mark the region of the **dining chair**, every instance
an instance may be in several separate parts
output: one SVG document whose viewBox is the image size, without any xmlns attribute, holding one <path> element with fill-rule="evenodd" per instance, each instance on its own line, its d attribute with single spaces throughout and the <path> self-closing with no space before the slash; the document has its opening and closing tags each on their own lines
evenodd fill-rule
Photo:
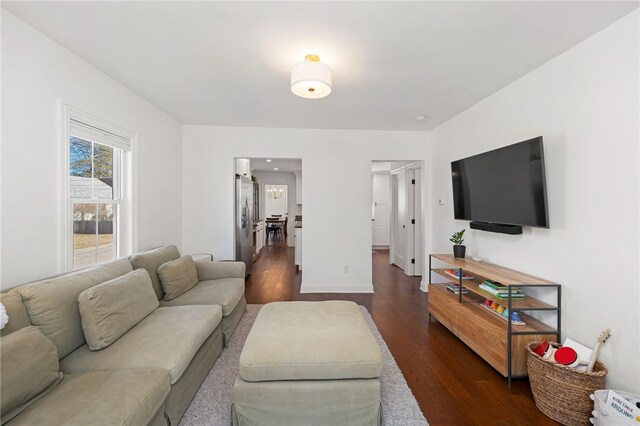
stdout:
<svg viewBox="0 0 640 426">
<path fill-rule="evenodd" d="M 267 238 L 270 233 L 272 233 L 274 238 L 275 238 L 280 234 L 281 230 L 281 225 L 280 218 L 276 217 L 266 218 L 267 228 Z"/>
<path fill-rule="evenodd" d="M 286 216 L 285 219 L 283 226 L 283 230 L 284 236 L 286 239 L 288 235 L 287 223 L 288 225 L 288 216 Z"/>
</svg>

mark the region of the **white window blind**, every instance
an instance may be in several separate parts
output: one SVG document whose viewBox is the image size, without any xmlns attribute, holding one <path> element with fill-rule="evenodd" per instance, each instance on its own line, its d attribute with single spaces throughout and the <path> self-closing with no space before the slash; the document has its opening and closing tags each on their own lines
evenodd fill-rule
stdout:
<svg viewBox="0 0 640 426">
<path fill-rule="evenodd" d="M 80 138 L 106 145 L 126 151 L 131 151 L 131 142 L 129 138 L 125 138 L 121 136 L 79 121 L 72 118 L 70 119 L 69 130 L 70 134 Z"/>
</svg>

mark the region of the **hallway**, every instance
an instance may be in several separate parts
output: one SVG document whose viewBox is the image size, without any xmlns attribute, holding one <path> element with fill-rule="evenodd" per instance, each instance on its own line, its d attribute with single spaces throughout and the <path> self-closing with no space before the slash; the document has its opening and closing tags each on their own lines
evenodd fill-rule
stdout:
<svg viewBox="0 0 640 426">
<path fill-rule="evenodd" d="M 406 276 L 399 268 L 388 265 L 388 250 L 374 250 L 372 256 L 374 294 L 352 294 L 328 293 L 300 294 L 301 275 L 293 265 L 294 249 L 287 247 L 285 243 L 276 241 L 273 245 L 266 245 L 254 264 L 253 273 L 246 281 L 246 297 L 249 304 L 261 304 L 277 301 L 303 300 L 308 301 L 333 300 L 350 300 L 367 307 L 380 332 L 397 362 L 429 423 L 433 426 L 444 425 L 549 425 L 556 424 L 541 413 L 535 406 L 527 380 L 515 380 L 509 389 L 506 380 L 436 320 L 429 321 L 426 308 L 427 294 L 419 290 L 420 278 Z"/>
</svg>

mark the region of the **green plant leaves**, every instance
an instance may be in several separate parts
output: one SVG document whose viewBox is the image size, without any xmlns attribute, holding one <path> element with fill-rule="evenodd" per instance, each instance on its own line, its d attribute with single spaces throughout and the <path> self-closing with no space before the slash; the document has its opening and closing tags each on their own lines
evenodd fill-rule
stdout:
<svg viewBox="0 0 640 426">
<path fill-rule="evenodd" d="M 464 241 L 464 234 L 466 230 L 467 229 L 463 229 L 460 231 L 456 232 L 455 231 L 450 239 L 451 243 L 452 242 L 456 245 L 461 245 Z"/>
</svg>

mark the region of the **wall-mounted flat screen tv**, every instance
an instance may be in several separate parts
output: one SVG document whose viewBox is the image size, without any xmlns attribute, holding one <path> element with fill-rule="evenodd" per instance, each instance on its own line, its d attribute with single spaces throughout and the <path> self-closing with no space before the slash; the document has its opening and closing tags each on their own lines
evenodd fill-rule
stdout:
<svg viewBox="0 0 640 426">
<path fill-rule="evenodd" d="M 542 136 L 452 162 L 451 167 L 453 185 L 454 207 L 455 219 L 495 224 L 516 225 L 549 228 L 543 146 Z"/>
</svg>

